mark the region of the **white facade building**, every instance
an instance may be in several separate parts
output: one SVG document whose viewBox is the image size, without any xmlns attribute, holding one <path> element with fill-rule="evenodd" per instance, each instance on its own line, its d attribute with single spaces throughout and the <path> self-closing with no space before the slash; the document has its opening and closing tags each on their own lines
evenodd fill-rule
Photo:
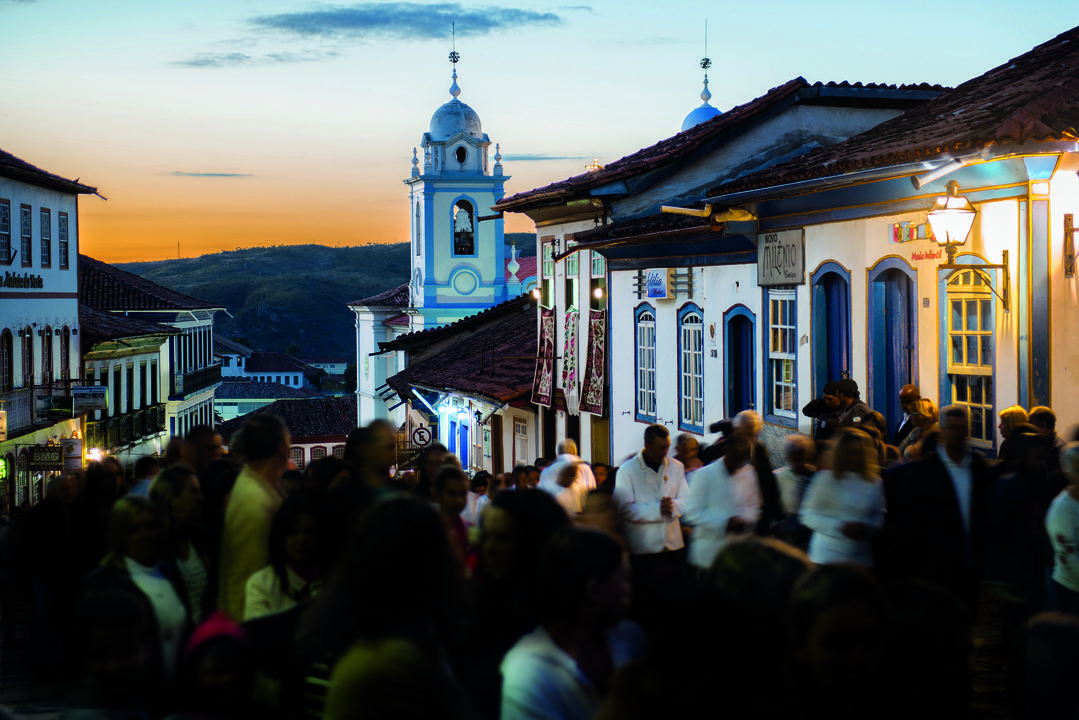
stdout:
<svg viewBox="0 0 1079 720">
<path fill-rule="evenodd" d="M 46 477 L 63 465 L 43 469 L 44 457 L 39 448 L 67 446 L 69 461 L 81 466 L 80 425 L 71 410 L 71 386 L 78 383 L 80 346 L 78 292 L 78 195 L 96 193 L 95 189 L 42 170 L 4 151 L 0 151 L 0 402 L 5 430 L 0 436 L 0 504 L 8 507 L 42 499 Z"/>
</svg>

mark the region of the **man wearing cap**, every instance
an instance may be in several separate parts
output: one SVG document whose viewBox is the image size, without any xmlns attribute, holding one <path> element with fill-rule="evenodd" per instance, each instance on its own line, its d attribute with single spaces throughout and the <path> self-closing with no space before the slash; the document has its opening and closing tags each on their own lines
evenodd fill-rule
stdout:
<svg viewBox="0 0 1079 720">
<path fill-rule="evenodd" d="M 861 425 L 871 412 L 870 408 L 861 400 L 857 382 L 850 378 L 846 378 L 837 382 L 838 392 L 841 407 L 838 420 L 838 427 L 843 428 Z"/>
<path fill-rule="evenodd" d="M 835 432 L 839 425 L 839 417 L 841 410 L 841 403 L 838 394 L 838 382 L 830 381 L 825 384 L 822 396 L 809 402 L 802 410 L 803 415 L 814 419 L 813 427 L 815 439 L 820 440 L 826 439 Z"/>
<path fill-rule="evenodd" d="M 913 420 L 908 408 L 915 401 L 921 399 L 920 390 L 916 385 L 908 384 L 901 389 L 899 395 L 900 406 L 903 408 L 904 414 L 897 427 L 893 435 L 891 445 L 899 446 L 914 428 Z"/>
</svg>

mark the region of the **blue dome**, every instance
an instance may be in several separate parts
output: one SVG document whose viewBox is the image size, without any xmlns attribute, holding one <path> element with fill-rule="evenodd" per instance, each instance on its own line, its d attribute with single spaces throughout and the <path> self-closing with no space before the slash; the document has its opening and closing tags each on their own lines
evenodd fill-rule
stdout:
<svg viewBox="0 0 1079 720">
<path fill-rule="evenodd" d="M 482 140 L 483 136 L 481 121 L 478 115 L 471 107 L 454 97 L 454 98 L 437 109 L 430 120 L 430 134 L 433 141 L 444 141 L 463 131 L 478 139 Z"/>
<path fill-rule="evenodd" d="M 697 125 L 713 118 L 721 113 L 718 109 L 705 102 L 705 103 L 691 111 L 684 120 L 681 127 L 681 131 L 685 131 Z"/>
</svg>

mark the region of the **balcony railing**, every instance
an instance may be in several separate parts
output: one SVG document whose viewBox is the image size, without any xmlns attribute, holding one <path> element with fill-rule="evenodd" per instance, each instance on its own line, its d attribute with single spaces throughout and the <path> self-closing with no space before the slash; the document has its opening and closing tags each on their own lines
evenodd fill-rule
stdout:
<svg viewBox="0 0 1079 720">
<path fill-rule="evenodd" d="M 135 443 L 164 431 L 166 426 L 166 405 L 156 405 L 107 419 L 86 422 L 85 437 L 87 448 L 99 448 L 106 453 L 123 446 Z"/>
<path fill-rule="evenodd" d="M 53 381 L 47 384 L 37 385 L 32 388 L 22 388 L 0 393 L 0 410 L 7 411 L 7 428 L 9 436 L 35 427 L 42 426 L 67 418 L 73 417 L 71 391 L 71 385 L 77 385 L 79 381 Z"/>
<path fill-rule="evenodd" d="M 181 374 L 173 374 L 172 383 L 170 394 L 171 399 L 181 399 L 187 395 L 194 393 L 221 382 L 221 364 L 219 363 L 205 368 Z"/>
</svg>

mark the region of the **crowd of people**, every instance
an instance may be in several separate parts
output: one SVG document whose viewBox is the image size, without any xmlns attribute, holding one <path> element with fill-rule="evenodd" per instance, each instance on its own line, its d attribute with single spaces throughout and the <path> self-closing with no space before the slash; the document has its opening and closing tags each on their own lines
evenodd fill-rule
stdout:
<svg viewBox="0 0 1079 720">
<path fill-rule="evenodd" d="M 1079 645 L 1079 444 L 1062 442 L 1050 408 L 1002 410 L 1000 457 L 989 463 L 970 445 L 967 408 L 937 406 L 909 385 L 900 397 L 906 416 L 894 430 L 858 399 L 857 386 L 841 380 L 805 410 L 816 419 L 814 437 L 792 434 L 783 439 L 784 466 L 774 469 L 759 415 L 749 410 L 710 428 L 719 438 L 708 445 L 655 424 L 644 428 L 642 449 L 615 467 L 584 462 L 571 438 L 559 443 L 557 457 L 503 473 L 469 472 L 441 444 L 429 445 L 414 469 L 397 472 L 395 428 L 379 420 L 349 433 L 343 458 L 326 457 L 300 471 L 289 463 L 289 432 L 272 414 L 253 415 L 224 450 L 212 427 L 198 426 L 160 458 L 141 458 L 128 469 L 111 457 L 49 480 L 46 499 L 8 523 L 3 615 L 6 634 L 19 586 L 35 608 L 33 644 L 40 670 L 79 679 L 66 716 L 77 719 L 278 717 L 371 718 L 652 718 L 664 714 L 782 717 L 969 717 L 972 624 L 986 592 L 1002 603 L 998 620 L 1007 651 L 1009 707 L 1013 718 L 1071 717 L 1079 706 L 1070 688 Z"/>
</svg>

